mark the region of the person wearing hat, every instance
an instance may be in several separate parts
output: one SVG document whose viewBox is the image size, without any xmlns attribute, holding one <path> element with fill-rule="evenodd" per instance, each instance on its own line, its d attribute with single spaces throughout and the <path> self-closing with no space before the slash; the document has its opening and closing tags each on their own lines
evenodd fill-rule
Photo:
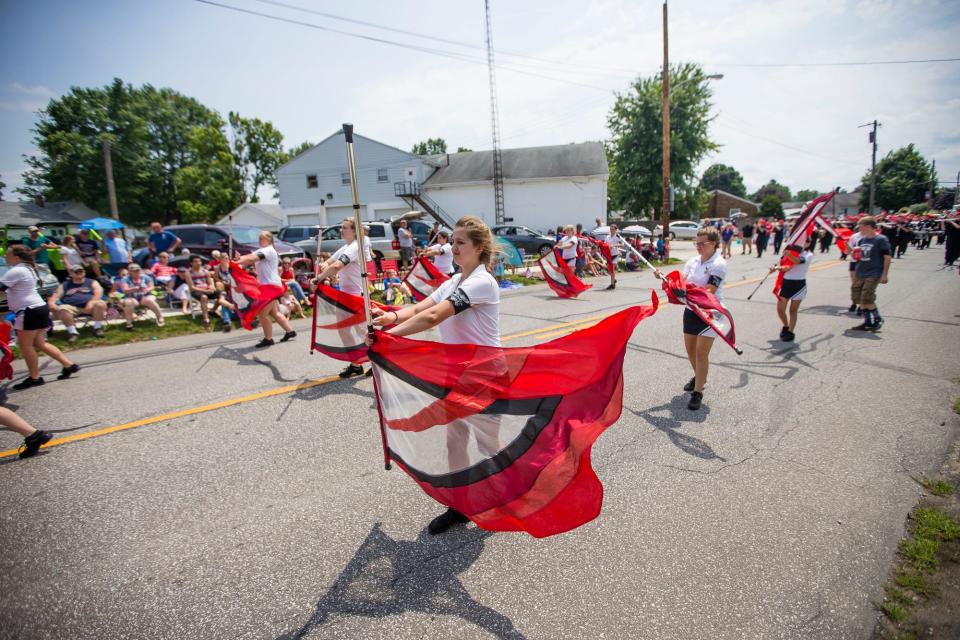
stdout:
<svg viewBox="0 0 960 640">
<path fill-rule="evenodd" d="M 123 294 L 121 302 L 124 316 L 126 320 L 126 326 L 128 330 L 133 328 L 134 312 L 138 306 L 144 306 L 155 314 L 157 327 L 165 327 L 165 322 L 158 304 L 153 293 L 155 286 L 154 280 L 150 275 L 143 273 L 141 266 L 135 262 L 131 262 L 128 266 L 128 275 L 120 279 L 120 289 Z"/>
<path fill-rule="evenodd" d="M 34 225 L 30 225 L 28 229 L 29 236 L 22 241 L 25 246 L 33 253 L 36 263 L 50 265 L 47 249 L 52 249 L 58 246 L 40 233 L 40 229 Z"/>
<path fill-rule="evenodd" d="M 81 314 L 87 314 L 93 317 L 94 336 L 98 338 L 104 338 L 104 331 L 103 326 L 106 314 L 107 306 L 103 298 L 103 289 L 99 282 L 87 277 L 83 266 L 71 266 L 69 273 L 69 278 L 60 285 L 48 301 L 49 310 L 66 326 L 68 334 L 68 342 L 75 342 L 78 338 L 78 332 L 75 325 L 76 317 Z"/>
</svg>

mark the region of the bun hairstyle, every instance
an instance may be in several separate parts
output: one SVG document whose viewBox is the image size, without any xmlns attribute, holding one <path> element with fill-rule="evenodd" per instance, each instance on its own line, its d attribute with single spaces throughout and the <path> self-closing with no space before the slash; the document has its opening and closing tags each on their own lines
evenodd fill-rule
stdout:
<svg viewBox="0 0 960 640">
<path fill-rule="evenodd" d="M 34 273 L 37 280 L 37 285 L 39 286 L 43 283 L 39 273 L 33 252 L 25 246 L 20 244 L 16 245 L 13 245 L 8 248 L 8 253 L 16 257 L 22 262 L 27 264 Z"/>
<path fill-rule="evenodd" d="M 273 235 L 270 231 L 262 231 L 260 235 L 268 240 L 271 245 L 275 244 L 274 243 L 274 240 Z"/>
<path fill-rule="evenodd" d="M 471 243 L 480 250 L 480 257 L 479 262 L 489 270 L 492 268 L 495 255 L 499 251 L 494 242 L 493 236 L 489 227 L 483 220 L 476 216 L 464 216 L 457 221 L 455 228 L 464 230 Z"/>
</svg>

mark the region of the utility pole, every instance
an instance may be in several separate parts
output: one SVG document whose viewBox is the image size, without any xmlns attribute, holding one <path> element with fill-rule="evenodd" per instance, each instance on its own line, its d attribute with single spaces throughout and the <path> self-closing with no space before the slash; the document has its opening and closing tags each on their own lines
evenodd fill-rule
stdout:
<svg viewBox="0 0 960 640">
<path fill-rule="evenodd" d="M 935 192 L 937 183 L 936 176 L 936 160 L 932 159 L 931 180 L 929 201 L 928 205 L 930 210 L 932 210 L 936 196 Z"/>
<path fill-rule="evenodd" d="M 960 171 L 958 171 L 956 184 L 955 191 L 955 203 L 954 201 L 955 207 L 960 201 Z"/>
<path fill-rule="evenodd" d="M 872 126 L 872 129 L 869 133 L 869 141 L 872 145 L 871 175 L 869 196 L 868 215 L 873 215 L 873 211 L 875 200 L 876 172 L 877 133 L 877 129 L 879 124 L 875 119 L 873 122 L 862 125 L 858 128 Z"/>
<path fill-rule="evenodd" d="M 111 216 L 114 220 L 119 220 L 117 201 L 113 176 L 110 142 L 105 138 L 102 141 L 109 201 Z"/>
<path fill-rule="evenodd" d="M 664 260 L 668 260 L 670 251 L 669 242 L 670 194 L 670 122 L 669 89 L 668 7 L 667 1 L 663 2 L 663 60 L 662 83 L 662 135 L 663 141 L 662 158 L 662 201 L 661 224 L 664 243 Z"/>
<path fill-rule="evenodd" d="M 503 164 L 499 138 L 499 122 L 496 91 L 494 52 L 492 42 L 492 31 L 490 15 L 490 5 L 489 0 L 485 0 L 486 36 L 491 107 L 493 154 L 493 176 L 495 215 L 495 224 L 499 225 L 505 223 L 504 200 L 504 187 Z"/>
</svg>

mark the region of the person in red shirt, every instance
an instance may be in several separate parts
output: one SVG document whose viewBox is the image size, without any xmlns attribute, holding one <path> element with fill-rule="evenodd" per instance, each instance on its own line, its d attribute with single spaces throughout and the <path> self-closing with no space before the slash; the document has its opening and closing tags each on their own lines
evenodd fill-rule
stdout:
<svg viewBox="0 0 960 640">
<path fill-rule="evenodd" d="M 175 279 L 177 272 L 177 268 L 169 264 L 169 254 L 166 252 L 161 252 L 158 257 L 160 259 L 149 268 L 156 281 L 169 289 Z"/>
<path fill-rule="evenodd" d="M 288 289 L 294 296 L 298 300 L 301 305 L 309 306 L 309 302 L 301 286 L 297 280 L 290 258 L 283 258 L 280 265 L 280 277 Z"/>
</svg>

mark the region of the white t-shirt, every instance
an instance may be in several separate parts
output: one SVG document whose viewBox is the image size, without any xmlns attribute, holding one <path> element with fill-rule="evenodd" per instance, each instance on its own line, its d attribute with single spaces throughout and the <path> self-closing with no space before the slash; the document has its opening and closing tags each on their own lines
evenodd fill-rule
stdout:
<svg viewBox="0 0 960 640">
<path fill-rule="evenodd" d="M 439 251 L 438 255 L 433 256 L 433 263 L 441 273 L 450 275 L 453 271 L 453 260 L 452 247 L 448 242 L 444 244 L 434 244 L 429 248 L 433 251 Z"/>
<path fill-rule="evenodd" d="M 447 344 L 473 344 L 500 347 L 499 308 L 500 289 L 496 279 L 488 272 L 484 266 L 480 264 L 465 281 L 462 273 L 456 274 L 440 286 L 429 298 L 436 304 L 449 299 L 455 308 L 455 315 L 443 321 L 438 327 L 443 342 Z"/>
<path fill-rule="evenodd" d="M 592 236 L 599 241 L 607 241 L 610 235 L 610 230 L 609 226 L 601 225 L 592 230 Z"/>
<path fill-rule="evenodd" d="M 340 289 L 345 292 L 356 295 L 362 295 L 361 269 L 366 270 L 366 263 L 372 259 L 370 253 L 370 246 L 365 237 L 365 262 L 361 263 L 358 254 L 358 245 L 356 240 L 340 248 L 331 256 L 331 260 L 339 260 L 344 266 L 339 272 Z"/>
<path fill-rule="evenodd" d="M 256 263 L 257 278 L 259 283 L 264 284 L 282 285 L 283 284 L 279 274 L 279 257 L 275 248 L 271 245 L 260 248 L 255 252 L 259 259 Z"/>
<path fill-rule="evenodd" d="M 74 266 L 82 266 L 83 263 L 78 251 L 74 248 L 61 245 L 59 249 L 61 257 L 67 267 Z"/>
<path fill-rule="evenodd" d="M 577 236 L 563 236 L 558 243 L 558 247 L 561 247 L 562 253 L 562 257 L 565 261 L 576 258 L 579 239 Z"/>
<path fill-rule="evenodd" d="M 611 235 L 605 240 L 610 249 L 611 254 L 614 260 L 616 260 L 620 253 L 623 243 L 619 237 Z"/>
<path fill-rule="evenodd" d="M 784 280 L 803 280 L 806 278 L 809 267 L 814 258 L 814 254 L 808 250 L 800 253 L 800 262 L 788 270 L 784 271 Z"/>
<path fill-rule="evenodd" d="M 413 247 L 413 236 L 412 232 L 408 229 L 404 228 L 399 228 L 398 233 L 399 245 L 402 247 Z"/>
<path fill-rule="evenodd" d="M 37 290 L 38 284 L 38 276 L 31 267 L 24 263 L 18 263 L 12 267 L 0 278 L 0 282 L 7 287 L 6 295 L 9 309 L 15 312 L 45 304 Z"/>
<path fill-rule="evenodd" d="M 710 285 L 717 287 L 714 295 L 718 301 L 723 302 L 723 286 L 727 273 L 726 263 L 717 250 L 710 259 L 703 261 L 699 255 L 688 260 L 683 269 L 683 275 L 687 282 L 703 287 Z"/>
</svg>

